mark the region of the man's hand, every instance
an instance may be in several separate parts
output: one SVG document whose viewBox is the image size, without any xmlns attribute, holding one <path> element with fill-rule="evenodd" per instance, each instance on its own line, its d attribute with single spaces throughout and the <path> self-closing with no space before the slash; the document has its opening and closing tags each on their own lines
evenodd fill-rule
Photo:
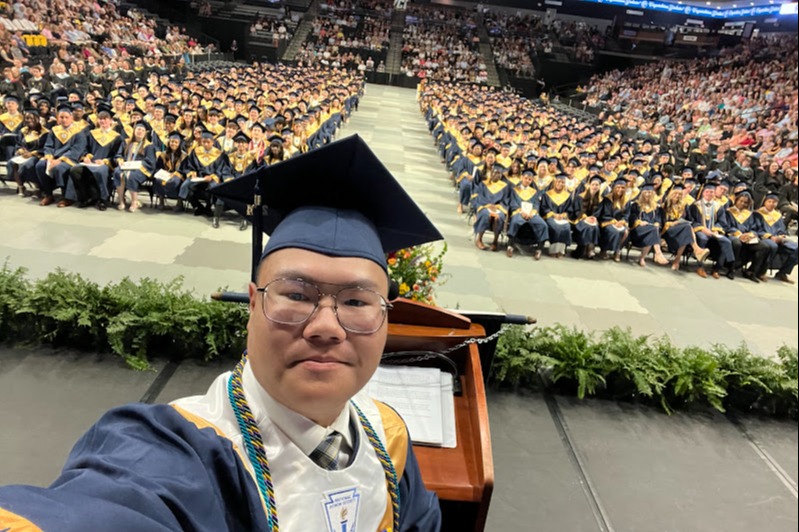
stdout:
<svg viewBox="0 0 799 532">
<path fill-rule="evenodd" d="M 707 236 L 710 237 L 714 236 L 714 234 L 712 231 L 705 227 L 704 226 L 701 230 L 702 233 Z"/>
</svg>

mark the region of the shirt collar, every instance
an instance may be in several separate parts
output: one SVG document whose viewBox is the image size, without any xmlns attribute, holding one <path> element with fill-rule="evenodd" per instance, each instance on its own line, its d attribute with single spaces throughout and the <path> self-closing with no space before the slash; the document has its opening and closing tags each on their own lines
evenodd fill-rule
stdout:
<svg viewBox="0 0 799 532">
<path fill-rule="evenodd" d="M 248 399 L 249 406 L 263 435 L 268 420 L 284 433 L 305 455 L 310 455 L 316 448 L 331 432 L 336 431 L 342 434 L 344 442 L 352 449 L 354 448 L 350 424 L 351 414 L 349 406 L 343 410 L 330 426 L 322 427 L 311 420 L 285 406 L 272 398 L 256 379 L 248 361 L 245 366 L 242 377 L 242 384 Z"/>
</svg>

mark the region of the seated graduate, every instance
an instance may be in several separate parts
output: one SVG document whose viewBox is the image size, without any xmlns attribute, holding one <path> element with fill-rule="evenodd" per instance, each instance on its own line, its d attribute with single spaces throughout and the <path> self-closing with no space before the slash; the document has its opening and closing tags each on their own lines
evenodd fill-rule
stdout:
<svg viewBox="0 0 799 532">
<path fill-rule="evenodd" d="M 123 152 L 122 158 L 118 159 L 114 175 L 114 184 L 116 188 L 118 210 L 126 210 L 125 190 L 129 191 L 131 198 L 129 206 L 130 212 L 137 212 L 141 205 L 138 199 L 138 192 L 141 186 L 152 176 L 156 166 L 156 155 L 155 148 L 149 140 L 149 127 L 145 121 L 138 121 L 132 125 L 132 136 L 128 140 Z M 129 169 L 124 167 L 129 165 L 133 167 Z"/>
<path fill-rule="evenodd" d="M 769 247 L 769 254 L 767 258 L 767 269 L 777 269 L 774 279 L 790 284 L 795 284 L 789 277 L 799 258 L 799 254 L 796 240 L 788 240 L 788 234 L 782 214 L 778 209 L 780 196 L 772 191 L 765 195 L 763 206 L 755 212 L 755 218 L 758 223 L 757 231 L 762 242 Z M 764 274 L 759 279 L 764 282 L 767 279 Z"/>
<path fill-rule="evenodd" d="M 711 183 L 706 183 L 700 195 L 700 199 L 687 207 L 687 218 L 692 224 L 698 246 L 710 251 L 710 255 L 715 261 L 711 274 L 714 279 L 719 279 L 721 269 L 726 270 L 725 274 L 730 280 L 734 278 L 735 255 L 730 239 L 725 235 L 724 220 L 724 212 L 714 200 L 715 194 L 715 185 Z M 700 266 L 696 273 L 701 277 L 707 277 L 706 271 Z"/>
<path fill-rule="evenodd" d="M 58 204 L 59 207 L 67 207 L 73 204 L 75 199 L 74 190 L 69 182 L 69 170 L 85 152 L 86 138 L 80 126 L 73 123 L 72 107 L 68 104 L 63 103 L 58 106 L 57 111 L 58 124 L 52 127 L 44 146 L 44 156 L 36 163 L 35 170 L 37 182 L 40 189 L 42 197 L 39 205 L 46 206 L 54 202 L 54 191 L 58 188 L 62 189 L 64 197 Z"/>
<path fill-rule="evenodd" d="M 526 169 L 521 176 L 521 183 L 510 190 L 510 198 L 509 205 L 510 217 L 508 225 L 508 246 L 506 251 L 507 257 L 512 257 L 515 244 L 533 245 L 533 256 L 534 260 L 540 260 L 543 246 L 548 239 L 548 226 L 539 213 L 541 198 L 541 194 L 532 186 L 533 172 Z"/>
<path fill-rule="evenodd" d="M 574 216 L 571 218 L 573 237 L 577 247 L 572 253 L 573 258 L 578 258 L 592 259 L 595 254 L 595 247 L 599 244 L 600 230 L 599 223 L 596 215 L 603 199 L 602 194 L 602 186 L 604 179 L 598 175 L 593 175 L 589 179 L 582 193 L 573 195 L 574 206 L 573 210 Z"/>
<path fill-rule="evenodd" d="M 244 133 L 238 133 L 234 139 L 236 146 L 235 152 L 228 155 L 231 167 L 230 175 L 223 180 L 226 182 L 256 170 L 258 166 L 255 160 L 255 156 L 252 152 L 248 151 L 249 139 Z M 214 201 L 212 226 L 217 229 L 220 224 L 220 216 L 227 206 L 224 200 L 217 197 Z M 240 230 L 245 230 L 247 227 L 247 222 L 244 218 L 239 225 Z M 216 184 L 211 184 L 208 190 L 212 191 Z"/>
<path fill-rule="evenodd" d="M 497 251 L 499 234 L 503 231 L 508 212 L 508 206 L 511 190 L 509 185 L 502 177 L 502 171 L 498 166 L 491 170 L 490 177 L 475 184 L 475 193 L 476 197 L 474 201 L 475 215 L 474 231 L 475 235 L 475 246 L 484 251 L 486 247 L 483 241 L 484 232 L 490 229 L 494 235 L 494 239 L 490 247 L 491 251 Z"/>
<path fill-rule="evenodd" d="M 438 498 L 425 488 L 405 424 L 394 411 L 361 391 L 377 368 L 386 343 L 389 288 L 385 253 L 443 238 L 359 137 L 350 138 L 218 187 L 244 202 L 251 201 L 255 179 L 261 178 L 261 191 L 271 213 L 282 211 L 281 220 L 264 219 L 270 237 L 249 290 L 249 313 L 246 354 L 231 372 L 220 374 L 204 395 L 184 398 L 169 404 L 134 404 L 111 409 L 82 437 L 72 451 L 59 478 L 50 487 L 0 486 L 0 516 L 7 532 L 42 529 L 63 532 L 116 529 L 139 531 L 270 531 L 301 532 L 339 529 L 368 531 L 437 532 L 442 524 Z"/>
<path fill-rule="evenodd" d="M 735 196 L 734 205 L 724 211 L 723 222 L 727 236 L 731 241 L 735 258 L 735 268 L 743 268 L 743 276 L 753 282 L 760 283 L 759 277 L 765 277 L 769 247 L 760 238 L 758 234 L 759 224 L 751 209 L 753 201 L 751 193 L 747 190 L 742 190 Z M 751 264 L 747 269 L 746 264 Z"/>
<path fill-rule="evenodd" d="M 463 213 L 463 208 L 470 205 L 473 193 L 473 184 L 481 179 L 481 174 L 486 164 L 483 158 L 483 152 L 484 146 L 479 140 L 473 140 L 467 155 L 458 160 L 459 164 L 455 167 L 456 184 L 459 190 L 459 202 L 457 210 L 458 215 Z"/>
<path fill-rule="evenodd" d="M 211 215 L 212 211 L 208 205 L 211 201 L 208 192 L 209 188 L 232 177 L 228 156 L 215 145 L 214 136 L 212 132 L 205 130 L 201 136 L 200 145 L 192 150 L 184 161 L 181 172 L 186 178 L 182 184 L 179 193 L 180 199 L 189 202 L 194 209 L 194 215 Z"/>
<path fill-rule="evenodd" d="M 86 154 L 81 158 L 81 162 L 71 168 L 70 173 L 76 193 L 77 206 L 81 208 L 96 205 L 100 211 L 106 210 L 107 204 L 110 199 L 109 182 L 111 180 L 113 165 L 124 156 L 125 143 L 120 134 L 113 129 L 113 121 L 108 107 L 101 107 L 97 114 L 98 127 L 89 130 L 87 137 Z"/>
<path fill-rule="evenodd" d="M 26 182 L 36 187 L 37 181 L 34 167 L 43 156 L 45 143 L 50 132 L 43 126 L 36 108 L 31 108 L 24 111 L 24 123 L 17 138 L 14 154 L 7 162 L 7 173 L 17 184 L 17 193 L 21 196 L 28 196 L 29 192 L 26 186 Z"/>
<path fill-rule="evenodd" d="M 613 183 L 610 192 L 601 202 L 596 216 L 600 225 L 600 258 L 607 259 L 612 252 L 614 262 L 619 262 L 621 255 L 620 251 L 629 234 L 629 228 L 628 223 L 630 203 L 626 198 L 627 181 L 624 177 L 619 177 Z"/>
<path fill-rule="evenodd" d="M 520 159 L 514 158 L 510 163 L 508 170 L 504 174 L 504 178 L 509 184 L 512 189 L 520 185 L 522 180 L 522 163 Z"/>
<path fill-rule="evenodd" d="M 158 208 L 165 208 L 165 198 L 178 199 L 178 203 L 173 209 L 178 212 L 183 210 L 183 202 L 179 199 L 179 190 L 185 178 L 181 172 L 182 165 L 187 156 L 182 146 L 184 137 L 177 131 L 172 131 L 167 138 L 165 149 L 157 153 L 156 168 L 156 175 L 162 170 L 169 176 L 163 174 L 154 176 L 153 192 L 158 197 Z"/>
<path fill-rule="evenodd" d="M 555 258 L 563 257 L 568 246 L 572 244 L 571 233 L 571 225 L 570 221 L 573 217 L 575 205 L 574 195 L 568 192 L 565 187 L 566 174 L 558 174 L 552 181 L 551 187 L 542 194 L 540 206 L 540 215 L 545 219 L 548 226 L 549 244 L 548 254 Z"/>
<path fill-rule="evenodd" d="M 288 158 L 284 148 L 284 139 L 279 135 L 271 135 L 268 140 L 269 144 L 266 152 L 264 155 L 264 164 L 270 165 L 282 162 Z"/>
<path fill-rule="evenodd" d="M 645 184 L 640 189 L 640 193 L 637 199 L 631 203 L 628 222 L 630 229 L 630 239 L 633 246 L 642 249 L 638 264 L 642 267 L 646 267 L 646 258 L 650 251 L 654 250 L 656 264 L 665 266 L 669 262 L 663 255 L 660 243 L 663 224 L 663 210 L 658 206 L 656 193 L 652 184 Z"/>
<path fill-rule="evenodd" d="M 679 271 L 681 264 L 681 260 L 689 245 L 700 264 L 709 255 L 710 250 L 699 247 L 696 241 L 696 235 L 693 230 L 693 224 L 687 219 L 683 196 L 683 184 L 675 184 L 670 189 L 663 203 L 663 226 L 661 235 L 667 246 L 668 250 L 675 254 L 670 268 L 674 271 Z"/>
<path fill-rule="evenodd" d="M 23 126 L 24 118 L 23 114 L 19 110 L 20 101 L 18 97 L 8 93 L 3 100 L 5 111 L 0 116 L 0 161 L 6 162 L 10 160 L 14 155 L 19 134 Z"/>
<path fill-rule="evenodd" d="M 550 174 L 549 167 L 549 163 L 547 159 L 541 158 L 536 164 L 535 177 L 534 175 L 533 185 L 539 192 L 543 193 L 548 191 L 553 184 L 554 179 L 552 174 Z M 564 174 L 564 187 L 566 177 Z"/>
</svg>

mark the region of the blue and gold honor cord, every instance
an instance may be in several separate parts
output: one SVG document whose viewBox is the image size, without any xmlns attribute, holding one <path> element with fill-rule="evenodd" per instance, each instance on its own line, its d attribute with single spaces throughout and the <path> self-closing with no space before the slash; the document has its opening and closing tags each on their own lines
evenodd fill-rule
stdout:
<svg viewBox="0 0 799 532">
<path fill-rule="evenodd" d="M 268 527 L 271 532 L 279 531 L 273 484 L 263 441 L 260 431 L 244 396 L 242 382 L 242 372 L 247 359 L 245 354 L 235 368 L 228 382 L 228 397 L 242 435 L 247 454 L 254 469 L 254 474 L 260 494 L 266 506 Z M 362 426 L 384 470 L 392 505 L 394 531 L 399 531 L 399 514 L 400 506 L 399 483 L 392 461 L 374 429 L 358 406 L 351 402 L 358 416 Z"/>
</svg>

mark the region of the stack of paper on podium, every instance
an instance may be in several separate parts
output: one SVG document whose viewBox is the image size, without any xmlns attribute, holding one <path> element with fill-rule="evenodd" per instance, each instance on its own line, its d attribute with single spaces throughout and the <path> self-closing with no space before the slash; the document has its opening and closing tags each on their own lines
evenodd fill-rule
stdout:
<svg viewBox="0 0 799 532">
<path fill-rule="evenodd" d="M 364 389 L 372 397 L 387 404 L 396 410 L 404 420 L 408 428 L 412 441 L 416 444 L 453 448 L 457 446 L 453 392 L 453 376 L 436 368 L 429 368 L 402 366 L 380 366 Z"/>
</svg>

